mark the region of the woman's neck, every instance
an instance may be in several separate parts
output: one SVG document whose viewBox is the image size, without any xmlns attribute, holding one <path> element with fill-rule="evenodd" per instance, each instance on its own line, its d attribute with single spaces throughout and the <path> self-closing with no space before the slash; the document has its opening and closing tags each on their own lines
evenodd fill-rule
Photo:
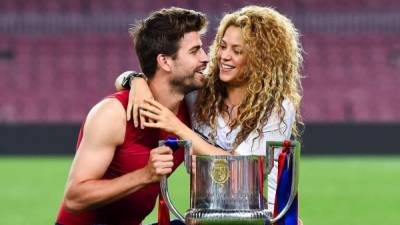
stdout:
<svg viewBox="0 0 400 225">
<path fill-rule="evenodd" d="M 246 86 L 237 87 L 239 86 L 232 87 L 231 85 L 231 87 L 227 87 L 227 97 L 224 101 L 225 106 L 222 110 L 222 116 L 224 120 L 226 125 L 231 128 L 238 115 L 238 110 L 239 106 L 242 102 L 246 95 Z"/>
<path fill-rule="evenodd" d="M 243 86 L 228 86 L 227 89 L 227 97 L 225 100 L 225 104 L 230 107 L 237 106 L 241 104 L 246 95 L 247 84 Z"/>
</svg>

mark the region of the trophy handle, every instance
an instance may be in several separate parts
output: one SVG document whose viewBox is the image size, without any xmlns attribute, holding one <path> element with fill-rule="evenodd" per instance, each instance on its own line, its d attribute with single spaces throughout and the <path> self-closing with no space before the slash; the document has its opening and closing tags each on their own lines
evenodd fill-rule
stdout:
<svg viewBox="0 0 400 225">
<path fill-rule="evenodd" d="M 271 148 L 268 141 L 267 144 L 266 160 L 264 164 L 264 168 L 263 168 L 266 173 L 267 177 L 266 175 L 265 177 L 267 180 L 268 176 L 272 170 L 272 169 L 274 165 L 274 151 L 272 147 Z"/>
<path fill-rule="evenodd" d="M 184 223 L 185 221 L 184 217 L 182 216 L 174 206 L 171 201 L 170 196 L 169 198 L 168 187 L 167 176 L 165 175 L 161 178 L 160 185 L 161 193 L 169 209 L 176 217 L 177 218 Z"/>
<path fill-rule="evenodd" d="M 269 222 L 270 224 L 274 224 L 279 220 L 286 214 L 293 202 L 296 196 L 298 188 L 299 166 L 300 157 L 301 145 L 298 141 L 292 141 L 294 142 L 290 143 L 289 148 L 294 149 L 290 151 L 293 155 L 293 160 L 291 160 L 292 172 L 292 180 L 290 196 L 288 201 L 282 211 L 275 217 L 271 218 Z M 267 142 L 267 152 L 269 150 L 268 149 L 272 149 L 274 147 L 284 147 L 284 142 Z"/>
<path fill-rule="evenodd" d="M 184 161 L 187 172 L 190 173 L 191 167 L 191 158 L 190 153 L 191 145 L 191 141 L 183 140 L 172 139 L 168 138 L 167 140 L 160 140 L 159 142 L 159 146 L 163 146 L 166 145 L 170 147 L 174 150 L 175 149 L 179 146 L 183 146 L 184 148 Z M 184 217 L 178 211 L 174 206 L 169 196 L 168 189 L 168 184 L 167 177 L 165 174 L 161 179 L 160 183 L 160 187 L 161 193 L 169 209 L 176 217 L 177 218 L 184 223 L 185 221 Z"/>
</svg>

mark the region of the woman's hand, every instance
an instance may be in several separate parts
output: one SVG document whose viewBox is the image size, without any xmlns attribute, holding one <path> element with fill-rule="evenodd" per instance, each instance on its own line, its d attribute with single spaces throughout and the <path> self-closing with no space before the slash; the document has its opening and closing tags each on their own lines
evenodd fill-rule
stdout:
<svg viewBox="0 0 400 225">
<path fill-rule="evenodd" d="M 150 100 L 144 99 L 145 104 L 140 107 L 140 111 L 141 115 L 145 116 L 149 121 L 145 121 L 142 123 L 144 127 L 155 128 L 161 129 L 169 133 L 177 134 L 177 132 L 182 126 L 186 126 L 176 117 L 176 115 L 167 108 L 158 102 L 154 100 Z"/>
<path fill-rule="evenodd" d="M 139 119 L 142 130 L 144 128 L 145 118 L 140 112 L 139 108 L 140 105 L 144 105 L 147 104 L 143 101 L 146 100 L 153 100 L 154 98 L 148 85 L 145 79 L 138 77 L 136 77 L 131 80 L 131 88 L 129 93 L 129 97 L 127 109 L 126 114 L 127 112 L 127 121 L 131 120 L 131 116 L 133 117 L 134 127 L 138 127 L 139 125 Z"/>
</svg>

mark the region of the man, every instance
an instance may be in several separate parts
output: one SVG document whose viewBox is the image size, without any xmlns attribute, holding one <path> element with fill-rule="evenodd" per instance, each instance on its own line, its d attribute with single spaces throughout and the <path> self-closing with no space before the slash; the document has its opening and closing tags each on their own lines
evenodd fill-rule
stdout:
<svg viewBox="0 0 400 225">
<path fill-rule="evenodd" d="M 79 135 L 78 142 L 78 147 L 67 182 L 64 200 L 58 215 L 57 224 L 67 225 L 100 224 L 139 224 L 153 209 L 159 190 L 159 181 L 162 176 L 170 174 L 183 160 L 183 152 L 179 150 L 173 153 L 168 147 L 157 147 L 159 140 L 172 136 L 157 129 L 136 129 L 126 118 L 126 109 L 128 102 L 128 91 L 122 91 L 109 96 L 92 108 L 88 115 Z M 188 124 L 189 118 L 182 100 L 185 94 L 202 86 L 203 78 L 202 72 L 205 68 L 207 61 L 207 57 L 202 47 L 200 35 L 206 29 L 207 21 L 204 15 L 194 11 L 175 7 L 154 12 L 146 19 L 137 23 L 131 31 L 142 71 L 148 76 L 150 88 L 155 98 Z"/>
</svg>

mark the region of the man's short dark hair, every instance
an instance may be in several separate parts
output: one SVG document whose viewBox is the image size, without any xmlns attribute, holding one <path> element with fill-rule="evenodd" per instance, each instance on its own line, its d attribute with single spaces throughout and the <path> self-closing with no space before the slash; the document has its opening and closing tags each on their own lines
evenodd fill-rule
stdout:
<svg viewBox="0 0 400 225">
<path fill-rule="evenodd" d="M 137 53 L 142 71 L 150 78 L 152 78 L 156 71 L 157 67 L 157 61 L 156 59 L 158 54 L 164 54 L 170 56 L 175 59 L 178 48 L 179 41 L 183 38 L 184 34 L 195 31 L 198 32 L 202 32 L 206 30 L 208 22 L 204 14 L 191 10 L 174 7 L 163 9 L 151 13 L 149 17 L 143 20 L 138 21 L 130 30 L 130 33 L 133 37 L 136 53 Z"/>
</svg>

